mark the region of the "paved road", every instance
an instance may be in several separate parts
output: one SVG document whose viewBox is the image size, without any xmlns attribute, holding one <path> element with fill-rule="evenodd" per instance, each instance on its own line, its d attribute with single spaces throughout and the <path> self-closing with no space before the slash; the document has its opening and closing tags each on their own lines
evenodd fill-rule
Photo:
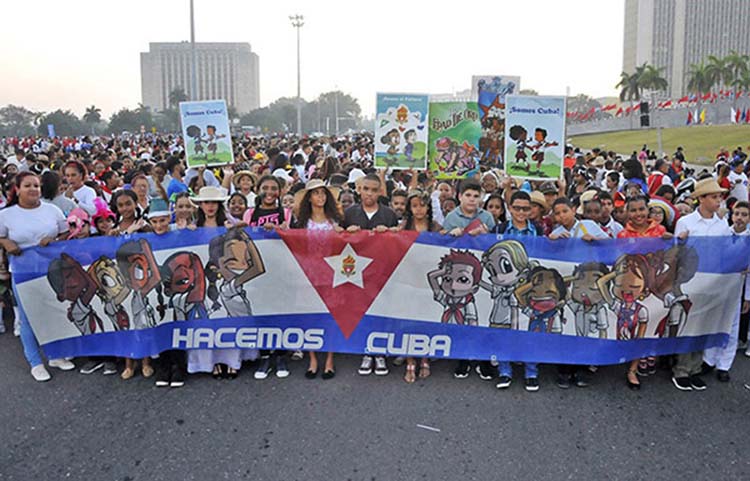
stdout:
<svg viewBox="0 0 750 481">
<path fill-rule="evenodd" d="M 553 368 L 542 369 L 542 389 L 528 394 L 519 383 L 502 392 L 475 376 L 459 381 L 450 377 L 452 361 L 435 363 L 433 377 L 408 387 L 401 379 L 402 368 L 384 378 L 356 376 L 357 358 L 342 355 L 337 361 L 338 377 L 329 381 L 304 379 L 304 363 L 293 362 L 291 378 L 254 381 L 249 366 L 236 381 L 216 381 L 207 376 L 193 376 L 182 390 L 156 389 L 151 382 L 138 377 L 126 382 L 117 377 L 54 371 L 52 381 L 40 385 L 31 379 L 17 339 L 7 334 L 0 336 L 0 480 L 188 480 L 241 479 L 264 480 L 330 479 L 337 480 L 441 480 L 650 479 L 744 479 L 749 478 L 750 391 L 742 386 L 750 377 L 750 359 L 738 356 L 731 384 L 720 384 L 711 376 L 707 392 L 683 393 L 673 388 L 665 371 L 645 381 L 642 392 L 630 392 L 624 385 L 623 366 L 606 367 L 596 373 L 591 388 L 562 390 L 554 386 Z M 418 423 L 438 430 L 420 429 Z"/>
</svg>

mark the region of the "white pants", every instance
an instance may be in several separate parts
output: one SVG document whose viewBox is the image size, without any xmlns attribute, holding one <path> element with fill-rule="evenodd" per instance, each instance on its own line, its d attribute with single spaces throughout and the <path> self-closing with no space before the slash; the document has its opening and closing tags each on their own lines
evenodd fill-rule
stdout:
<svg viewBox="0 0 750 481">
<path fill-rule="evenodd" d="M 739 304 L 734 316 L 730 331 L 730 335 L 728 343 L 725 347 L 717 347 L 706 349 L 703 356 L 703 361 L 719 370 L 726 371 L 730 370 L 735 357 L 738 343 L 740 313 L 741 307 Z"/>
</svg>

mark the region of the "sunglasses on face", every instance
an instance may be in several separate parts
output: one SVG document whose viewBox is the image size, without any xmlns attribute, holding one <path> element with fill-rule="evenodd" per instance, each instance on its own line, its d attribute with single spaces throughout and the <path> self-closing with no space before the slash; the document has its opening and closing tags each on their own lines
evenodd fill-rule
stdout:
<svg viewBox="0 0 750 481">
<path fill-rule="evenodd" d="M 531 208 L 530 206 L 511 206 L 512 209 L 517 211 L 524 212 L 528 212 L 532 209 Z"/>
</svg>

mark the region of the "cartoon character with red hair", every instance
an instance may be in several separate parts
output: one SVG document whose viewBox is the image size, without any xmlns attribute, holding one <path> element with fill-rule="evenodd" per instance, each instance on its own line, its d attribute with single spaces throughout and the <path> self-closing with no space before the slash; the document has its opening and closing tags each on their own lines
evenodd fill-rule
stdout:
<svg viewBox="0 0 750 481">
<path fill-rule="evenodd" d="M 480 286 L 482 275 L 482 265 L 478 258 L 468 251 L 453 250 L 441 258 L 437 269 L 432 271 L 427 274 L 428 281 L 434 295 L 434 299 L 444 307 L 444 311 L 440 322 L 474 326 L 478 325 L 477 312 L 474 297 Z"/>
<path fill-rule="evenodd" d="M 70 300 L 71 304 L 67 311 L 67 317 L 84 336 L 98 332 L 104 332 L 104 327 L 102 321 L 92 308 L 91 303 L 97 291 L 97 285 L 93 278 L 85 271 L 78 261 L 68 255 L 63 253 L 60 258 L 53 260 L 48 267 L 47 278 L 49 283 L 55 292 L 59 302 Z"/>
<path fill-rule="evenodd" d="M 170 297 L 170 302 L 173 309 L 173 321 L 183 320 L 204 319 L 209 317 L 204 304 L 206 290 L 206 281 L 203 266 L 199 256 L 190 252 L 177 252 L 168 257 L 161 266 L 160 271 L 165 294 Z"/>
</svg>

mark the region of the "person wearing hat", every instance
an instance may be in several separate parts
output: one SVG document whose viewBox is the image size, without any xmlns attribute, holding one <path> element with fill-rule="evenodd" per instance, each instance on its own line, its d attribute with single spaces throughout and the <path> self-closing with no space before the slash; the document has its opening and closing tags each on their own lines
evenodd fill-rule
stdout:
<svg viewBox="0 0 750 481">
<path fill-rule="evenodd" d="M 247 200 L 247 206 L 254 206 L 256 195 L 254 189 L 257 183 L 257 176 L 252 172 L 248 170 L 241 170 L 224 176 L 223 187 L 229 189 L 233 187 L 234 191 L 243 194 Z"/>
<path fill-rule="evenodd" d="M 224 203 L 228 198 L 227 191 L 222 187 L 206 186 L 201 188 L 198 195 L 191 198 L 191 201 L 198 207 L 196 227 L 223 227 L 226 220 L 226 215 L 224 207 Z"/>
<path fill-rule="evenodd" d="M 547 236 L 554 229 L 554 222 L 548 214 L 549 212 L 549 207 L 544 194 L 538 191 L 533 191 L 529 194 L 531 210 L 529 216 L 529 220 L 537 225 L 537 229 L 542 235 Z"/>
<path fill-rule="evenodd" d="M 568 189 L 567 197 L 571 199 L 577 197 L 590 187 L 590 179 L 586 167 L 582 166 L 576 166 L 573 170 L 573 180 Z"/>
<path fill-rule="evenodd" d="M 731 236 L 731 230 L 726 220 L 717 215 L 723 201 L 723 197 L 727 190 L 723 188 L 712 178 L 706 178 L 696 183 L 692 196 L 698 200 L 699 206 L 694 212 L 680 218 L 675 226 L 675 235 L 682 239 L 692 236 Z M 701 351 L 692 352 L 678 355 L 676 363 L 672 368 L 673 374 L 672 381 L 676 388 L 683 391 L 706 390 L 706 384 L 701 378 L 703 360 L 711 370 L 715 367 L 721 371 L 729 371 L 736 352 L 739 321 L 739 308 L 732 326 L 729 343 L 723 348 L 711 348 L 706 350 L 705 354 Z M 671 318 L 679 318 L 682 326 L 690 311 L 684 304 L 674 299 L 667 306 L 670 310 L 669 314 Z"/>
</svg>

